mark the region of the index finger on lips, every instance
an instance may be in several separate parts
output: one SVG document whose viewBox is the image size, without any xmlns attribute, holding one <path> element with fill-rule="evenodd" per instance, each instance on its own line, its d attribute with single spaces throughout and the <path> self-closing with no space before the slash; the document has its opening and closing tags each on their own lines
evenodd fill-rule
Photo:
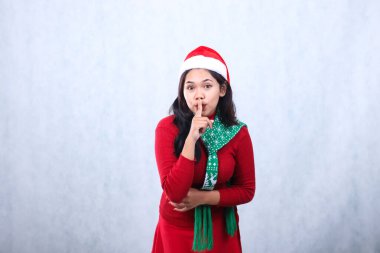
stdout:
<svg viewBox="0 0 380 253">
<path fill-rule="evenodd" d="M 202 115 L 202 101 L 200 100 L 198 100 L 198 108 L 196 112 L 196 115 L 194 116 L 201 117 Z"/>
</svg>

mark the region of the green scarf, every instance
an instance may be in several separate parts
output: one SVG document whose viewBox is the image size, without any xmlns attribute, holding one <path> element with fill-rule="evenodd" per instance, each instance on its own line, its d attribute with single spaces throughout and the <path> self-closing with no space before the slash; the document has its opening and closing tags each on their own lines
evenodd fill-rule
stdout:
<svg viewBox="0 0 380 253">
<path fill-rule="evenodd" d="M 201 137 L 202 140 L 208 151 L 208 156 L 205 179 L 202 190 L 213 190 L 217 180 L 218 172 L 218 159 L 217 152 L 233 138 L 245 124 L 238 121 L 238 125 L 227 127 L 220 121 L 219 113 L 216 114 L 212 128 L 207 128 L 205 132 Z M 194 219 L 194 231 L 193 250 L 196 251 L 211 250 L 213 247 L 213 239 L 212 224 L 211 209 L 209 205 L 202 205 L 195 208 Z M 225 213 L 226 226 L 227 234 L 233 237 L 237 229 L 234 207 L 227 207 Z"/>
</svg>

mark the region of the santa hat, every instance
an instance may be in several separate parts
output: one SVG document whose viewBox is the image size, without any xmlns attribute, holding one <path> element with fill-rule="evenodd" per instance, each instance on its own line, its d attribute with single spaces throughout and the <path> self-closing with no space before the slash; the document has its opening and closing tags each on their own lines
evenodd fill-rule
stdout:
<svg viewBox="0 0 380 253">
<path fill-rule="evenodd" d="M 189 53 L 182 64 L 180 70 L 180 76 L 187 70 L 197 68 L 201 68 L 211 70 L 220 74 L 230 83 L 229 73 L 227 66 L 225 62 L 219 53 L 212 49 L 208 47 L 204 46 L 200 46 Z"/>
</svg>

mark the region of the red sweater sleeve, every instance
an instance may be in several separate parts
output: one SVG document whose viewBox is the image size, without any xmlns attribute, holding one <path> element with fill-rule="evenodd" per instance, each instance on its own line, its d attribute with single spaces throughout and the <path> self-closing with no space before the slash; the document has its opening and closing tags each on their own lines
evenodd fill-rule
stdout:
<svg viewBox="0 0 380 253">
<path fill-rule="evenodd" d="M 171 122 L 171 125 L 165 124 L 161 121 L 158 125 L 155 131 L 155 154 L 162 187 L 165 193 L 170 200 L 178 203 L 186 196 L 192 184 L 194 172 L 195 161 L 188 159 L 181 155 L 177 158 L 174 151 L 174 141 L 176 137 L 176 130 Z"/>
<path fill-rule="evenodd" d="M 236 144 L 236 163 L 234 173 L 232 180 L 232 186 L 225 188 L 219 190 L 220 194 L 220 199 L 219 206 L 232 206 L 246 203 L 252 200 L 254 196 L 255 192 L 255 170 L 254 161 L 253 148 L 250 136 L 247 128 L 243 127 L 240 131 L 243 131 L 240 140 Z"/>
</svg>

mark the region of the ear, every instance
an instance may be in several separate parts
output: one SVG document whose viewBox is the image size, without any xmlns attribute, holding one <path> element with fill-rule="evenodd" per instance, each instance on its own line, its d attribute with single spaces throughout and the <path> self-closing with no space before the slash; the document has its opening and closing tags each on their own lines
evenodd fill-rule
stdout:
<svg viewBox="0 0 380 253">
<path fill-rule="evenodd" d="M 224 97 L 226 93 L 227 87 L 225 83 L 224 82 L 221 86 L 220 84 L 220 92 L 219 96 L 222 97 Z"/>
</svg>

